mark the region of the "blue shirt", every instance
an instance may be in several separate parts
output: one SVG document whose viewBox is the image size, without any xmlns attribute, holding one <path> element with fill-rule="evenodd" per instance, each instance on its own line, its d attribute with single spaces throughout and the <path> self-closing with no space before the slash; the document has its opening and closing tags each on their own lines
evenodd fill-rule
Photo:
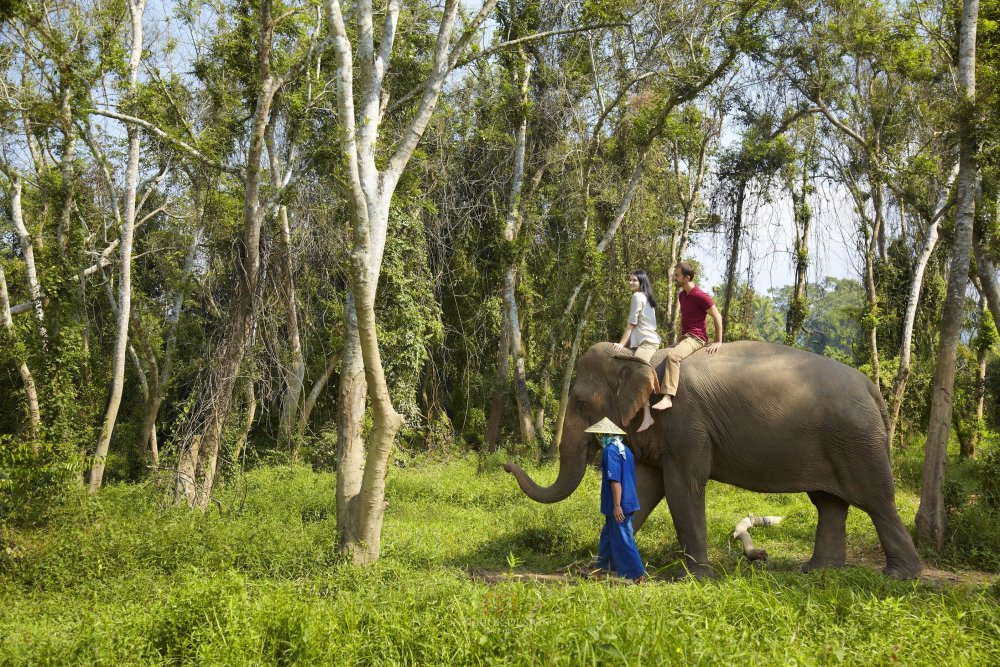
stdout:
<svg viewBox="0 0 1000 667">
<path fill-rule="evenodd" d="M 615 480 L 621 484 L 621 506 L 623 513 L 628 514 L 636 511 L 640 508 L 637 496 L 635 480 L 634 455 L 627 447 L 621 447 L 625 455 L 621 454 L 616 444 L 611 444 L 603 448 L 602 460 L 601 514 L 612 516 L 614 512 L 614 500 L 610 482 Z"/>
</svg>

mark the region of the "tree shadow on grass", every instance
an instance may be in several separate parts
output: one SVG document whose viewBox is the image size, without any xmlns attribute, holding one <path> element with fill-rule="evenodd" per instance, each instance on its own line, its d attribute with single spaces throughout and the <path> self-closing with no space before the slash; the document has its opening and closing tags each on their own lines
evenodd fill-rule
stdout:
<svg viewBox="0 0 1000 667">
<path fill-rule="evenodd" d="M 448 565 L 466 568 L 507 568 L 514 567 L 525 568 L 537 573 L 555 573 L 573 563 L 590 557 L 597 547 L 597 540 L 582 540 L 574 533 L 560 526 L 543 527 L 530 526 L 512 530 L 498 537 L 479 544 L 475 548 L 459 554 L 444 562 Z"/>
</svg>

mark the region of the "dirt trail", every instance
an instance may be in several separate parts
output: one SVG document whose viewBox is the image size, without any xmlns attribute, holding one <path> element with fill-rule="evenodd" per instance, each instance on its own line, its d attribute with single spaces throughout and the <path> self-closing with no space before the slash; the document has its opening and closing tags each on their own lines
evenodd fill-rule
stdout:
<svg viewBox="0 0 1000 667">
<path fill-rule="evenodd" d="M 604 573 L 589 574 L 582 566 L 572 565 L 557 573 L 542 573 L 519 570 L 496 570 L 480 568 L 467 568 L 467 574 L 474 580 L 489 584 L 498 584 L 510 582 L 573 585 L 586 581 L 606 581 L 619 584 L 629 584 L 626 580 Z M 972 570 L 956 571 L 948 571 L 926 566 L 920 577 L 920 583 L 940 587 L 962 586 L 975 587 L 987 585 L 998 579 L 998 574 Z M 880 571 L 882 565 L 863 563 L 855 566 Z M 650 575 L 650 579 L 657 581 L 670 581 L 670 578 L 658 578 L 655 573 Z"/>
</svg>

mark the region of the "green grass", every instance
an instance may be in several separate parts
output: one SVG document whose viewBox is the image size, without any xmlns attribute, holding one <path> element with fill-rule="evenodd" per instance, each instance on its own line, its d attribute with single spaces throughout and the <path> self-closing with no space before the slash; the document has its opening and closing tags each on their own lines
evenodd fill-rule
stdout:
<svg viewBox="0 0 1000 667">
<path fill-rule="evenodd" d="M 708 504 L 710 555 L 721 576 L 717 581 L 656 582 L 639 588 L 605 582 L 553 585 L 509 581 L 492 585 L 472 580 L 465 568 L 508 570 L 511 557 L 525 570 L 549 573 L 592 554 L 599 534 L 598 477 L 591 469 L 577 492 L 563 503 L 547 507 L 526 500 L 509 476 L 495 468 L 478 475 L 475 461 L 459 460 L 391 470 L 381 562 L 363 570 L 342 563 L 333 555 L 335 476 L 298 468 L 265 468 L 249 473 L 244 483 L 222 490 L 220 505 L 203 514 L 164 505 L 151 487 L 115 485 L 91 500 L 82 498 L 43 530 L 7 534 L 8 556 L 0 555 L 0 665 L 91 664 L 305 665 L 460 664 L 804 664 L 1000 665 L 1000 590 L 982 584 L 946 585 L 893 581 L 877 573 L 881 558 L 870 519 L 852 510 L 848 521 L 850 561 L 861 566 L 800 576 L 797 565 L 809 557 L 816 517 L 805 495 L 761 495 L 712 484 Z M 674 564 L 676 541 L 666 506 L 659 507 L 638 536 L 639 549 L 653 570 Z M 727 535 L 746 512 L 786 516 L 782 525 L 754 531 L 755 543 L 772 554 L 768 565 L 749 567 Z M 903 520 L 912 525 L 917 497 L 905 487 L 898 498 Z M 542 483 L 554 478 L 555 468 L 530 470 Z"/>
</svg>

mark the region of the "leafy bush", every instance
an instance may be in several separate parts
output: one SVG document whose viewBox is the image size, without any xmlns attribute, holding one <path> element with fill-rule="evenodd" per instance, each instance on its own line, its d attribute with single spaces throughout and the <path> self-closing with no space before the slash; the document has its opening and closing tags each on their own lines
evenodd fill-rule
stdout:
<svg viewBox="0 0 1000 667">
<path fill-rule="evenodd" d="M 991 508 L 1000 511 L 1000 445 L 995 444 L 986 450 L 979 460 L 980 481 L 983 501 Z"/>
<path fill-rule="evenodd" d="M 82 463 L 76 455 L 67 448 L 44 441 L 28 441 L 0 434 L 0 524 L 5 523 L 23 527 L 34 526 L 44 523 L 53 511 L 59 507 L 74 487 L 73 480 L 78 479 Z"/>
</svg>

